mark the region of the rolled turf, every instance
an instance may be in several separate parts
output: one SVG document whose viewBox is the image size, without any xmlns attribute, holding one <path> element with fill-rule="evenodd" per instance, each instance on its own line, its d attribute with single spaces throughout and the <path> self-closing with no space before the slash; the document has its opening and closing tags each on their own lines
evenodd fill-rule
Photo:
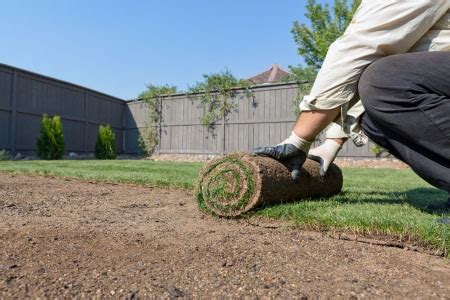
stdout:
<svg viewBox="0 0 450 300">
<path fill-rule="evenodd" d="M 271 158 L 251 155 L 246 153 L 234 153 L 207 163 L 200 172 L 195 189 L 195 196 L 200 208 L 208 213 L 226 217 L 236 217 L 263 204 L 291 202 L 307 198 L 325 197 L 340 193 L 343 182 L 342 171 L 333 163 L 324 177 L 319 177 L 319 163 L 307 159 L 301 171 L 299 183 L 294 182 L 288 169 L 285 165 Z"/>
</svg>

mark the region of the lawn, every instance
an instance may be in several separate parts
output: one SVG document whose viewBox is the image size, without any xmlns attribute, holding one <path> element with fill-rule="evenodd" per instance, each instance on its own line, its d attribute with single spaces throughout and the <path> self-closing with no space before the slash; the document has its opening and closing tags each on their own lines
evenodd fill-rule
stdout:
<svg viewBox="0 0 450 300">
<path fill-rule="evenodd" d="M 436 222 L 439 218 L 450 217 L 450 210 L 435 209 L 427 208 L 431 204 L 445 203 L 447 197 L 446 193 L 433 188 L 409 170 L 373 169 L 354 169 L 344 168 L 344 188 L 342 194 L 326 199 L 311 200 L 270 206 L 259 209 L 254 214 L 272 218 L 289 220 L 296 224 L 318 228 L 335 228 L 357 233 L 387 235 L 418 240 L 429 246 L 441 249 L 448 253 L 450 246 L 450 226 Z M 126 160 L 104 161 L 89 160 L 87 161 L 10 161 L 0 162 L 0 172 L 24 173 L 75 178 L 86 180 L 131 183 L 160 187 L 192 189 L 201 163 L 156 162 L 144 160 Z"/>
<path fill-rule="evenodd" d="M 0 161 L 0 172 L 26 173 L 73 178 L 77 178 L 85 180 L 114 182 L 123 183 L 128 183 L 169 188 L 182 188 L 191 189 L 202 164 L 198 163 L 155 162 L 146 160 L 73 160 L 47 161 L 35 160 L 33 161 Z"/>
</svg>

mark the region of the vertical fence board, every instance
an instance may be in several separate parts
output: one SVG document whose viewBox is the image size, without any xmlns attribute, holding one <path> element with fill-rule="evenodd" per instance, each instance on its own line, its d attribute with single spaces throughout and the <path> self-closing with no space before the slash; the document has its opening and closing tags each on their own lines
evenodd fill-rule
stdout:
<svg viewBox="0 0 450 300">
<path fill-rule="evenodd" d="M 11 120 L 10 122 L 11 112 L 7 111 L 0 110 L 0 149 L 9 149 L 10 147 L 10 128 Z"/>
<path fill-rule="evenodd" d="M 11 104 L 10 127 L 10 135 L 9 133 L 10 150 L 12 155 L 15 155 L 17 150 L 17 112 L 18 78 L 18 74 L 17 70 L 13 70 L 12 90 L 11 95 Z M 20 124 L 25 124 L 30 125 L 27 123 L 22 123 Z M 20 139 L 19 142 L 21 142 Z"/>
</svg>

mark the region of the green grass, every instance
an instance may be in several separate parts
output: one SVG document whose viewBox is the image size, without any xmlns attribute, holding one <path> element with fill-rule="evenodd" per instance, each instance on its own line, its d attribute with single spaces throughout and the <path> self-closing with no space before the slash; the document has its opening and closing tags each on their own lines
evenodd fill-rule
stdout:
<svg viewBox="0 0 450 300">
<path fill-rule="evenodd" d="M 450 211 L 426 208 L 430 204 L 437 204 L 446 202 L 447 194 L 432 187 L 419 178 L 409 170 L 373 169 L 344 169 L 344 189 L 341 194 L 327 199 L 319 199 L 264 207 L 252 213 L 260 216 L 288 220 L 300 225 L 323 228 L 345 230 L 358 233 L 388 235 L 422 241 L 427 245 L 443 250 L 447 253 L 450 248 L 450 225 L 438 224 L 437 219 L 450 216 Z M 198 173 L 201 167 L 200 163 L 157 162 L 142 160 L 126 160 L 104 161 L 89 160 L 87 161 L 0 161 L 0 172 L 25 173 L 75 178 L 87 180 L 130 183 L 150 186 L 192 189 Z"/>
<path fill-rule="evenodd" d="M 201 163 L 154 162 L 147 160 L 75 160 L 45 161 L 38 160 L 34 161 L 6 161 L 0 162 L 0 172 L 5 172 L 35 174 L 47 176 L 56 176 L 68 178 L 75 178 L 87 180 L 137 184 L 150 186 L 174 188 L 185 188 L 189 189 L 193 188 L 193 184 L 202 165 Z"/>
<path fill-rule="evenodd" d="M 297 224 L 320 228 L 328 228 L 348 230 L 352 232 L 365 234 L 386 235 L 421 241 L 425 244 L 448 252 L 450 248 L 450 226 L 438 223 L 437 220 L 444 217 L 450 217 L 450 211 L 443 209 L 429 209 L 428 204 L 444 204 L 448 197 L 446 193 L 436 189 L 426 183 L 409 170 L 373 169 L 349 169 L 343 169 L 344 179 L 344 188 L 342 193 L 331 198 L 305 201 L 265 207 L 254 213 L 258 215 L 273 218 L 290 220 Z"/>
</svg>

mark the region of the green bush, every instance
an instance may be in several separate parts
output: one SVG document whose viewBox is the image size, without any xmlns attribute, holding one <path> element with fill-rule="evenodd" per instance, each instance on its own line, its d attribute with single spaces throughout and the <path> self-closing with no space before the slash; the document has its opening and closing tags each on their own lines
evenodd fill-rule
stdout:
<svg viewBox="0 0 450 300">
<path fill-rule="evenodd" d="M 62 125 L 61 118 L 58 116 L 49 117 L 44 113 L 41 123 L 40 136 L 37 140 L 38 156 L 42 159 L 51 160 L 61 159 L 63 156 L 65 147 L 64 140 L 63 126 Z"/>
<path fill-rule="evenodd" d="M 11 159 L 11 157 L 8 151 L 6 150 L 0 150 L 0 161 L 6 161 Z"/>
<path fill-rule="evenodd" d="M 150 126 L 151 127 L 146 127 L 140 130 L 140 133 L 138 139 L 138 145 L 140 153 L 141 154 L 145 156 L 151 156 L 154 152 L 158 144 L 158 137 L 156 129 L 154 127 Z"/>
<path fill-rule="evenodd" d="M 110 126 L 110 125 L 101 126 L 99 128 L 97 142 L 95 148 L 95 157 L 98 159 L 114 159 L 116 158 L 115 135 Z"/>
<path fill-rule="evenodd" d="M 379 158 L 384 158 L 391 157 L 391 155 L 387 150 L 383 148 L 378 145 L 374 145 L 374 146 L 370 148 L 370 151 L 375 154 L 376 157 Z"/>
</svg>

